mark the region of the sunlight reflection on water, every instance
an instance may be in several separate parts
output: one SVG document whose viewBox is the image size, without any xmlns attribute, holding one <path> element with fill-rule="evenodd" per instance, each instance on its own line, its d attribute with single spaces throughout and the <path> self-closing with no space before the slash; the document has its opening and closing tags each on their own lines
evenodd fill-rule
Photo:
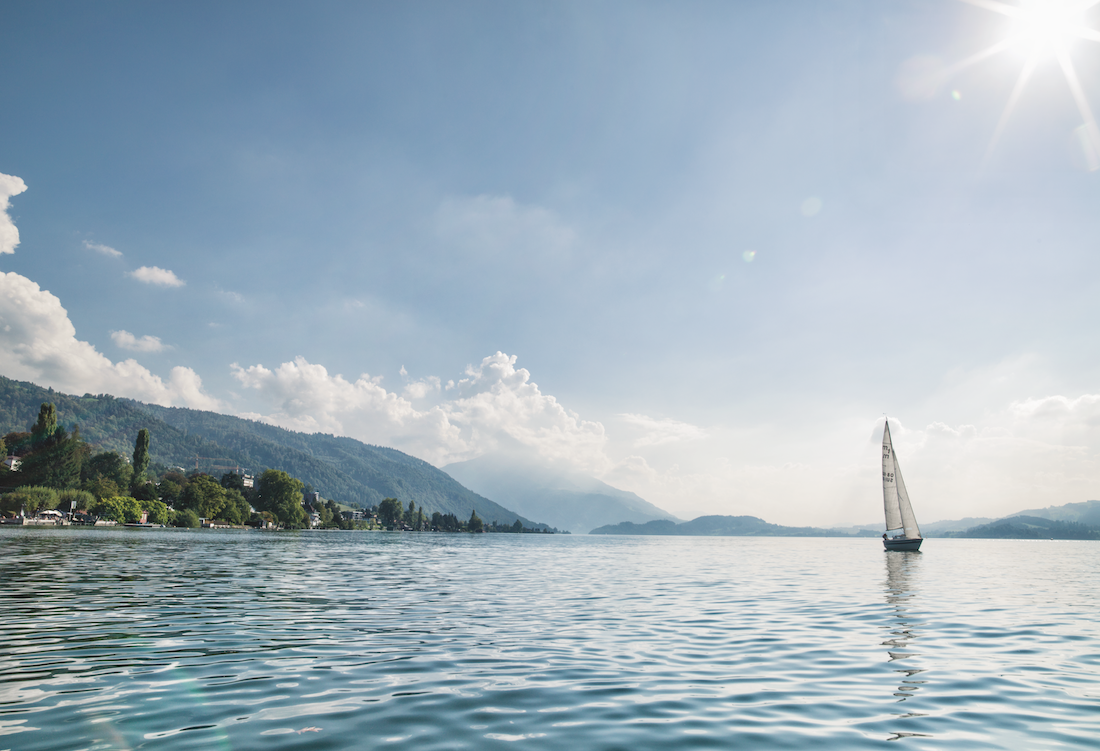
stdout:
<svg viewBox="0 0 1100 751">
<path fill-rule="evenodd" d="M 895 740 L 913 748 L 1093 748 L 1100 733 L 1100 633 L 1094 594 L 1100 581 L 1096 542 L 928 540 L 922 553 L 884 553 L 876 539 L 638 538 L 549 536 L 5 529 L 0 535 L 3 613 L 0 625 L 0 748 L 352 748 L 377 745 L 434 749 L 502 746 L 603 748 L 868 747 Z"/>
</svg>

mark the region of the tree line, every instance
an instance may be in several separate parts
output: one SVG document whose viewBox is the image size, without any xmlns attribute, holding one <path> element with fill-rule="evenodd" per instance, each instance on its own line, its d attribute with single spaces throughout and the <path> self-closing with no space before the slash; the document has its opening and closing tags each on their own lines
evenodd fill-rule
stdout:
<svg viewBox="0 0 1100 751">
<path fill-rule="evenodd" d="M 28 518 L 48 509 L 64 509 L 122 523 L 136 523 L 144 513 L 150 523 L 192 527 L 199 527 L 200 517 L 236 525 L 268 522 L 295 529 L 309 525 L 302 503 L 303 482 L 279 470 L 266 470 L 253 488 L 245 488 L 242 477 L 228 472 L 219 479 L 203 473 L 188 474 L 164 468 L 158 481 L 150 469 L 150 433 L 144 427 L 137 432 L 131 462 L 114 450 L 94 453 L 91 446 L 82 439 L 78 425 L 68 432 L 58 421 L 54 403 L 42 403 L 35 425 L 28 432 L 11 432 L 0 439 L 0 456 L 14 455 L 18 460 L 18 469 L 4 469 L 0 475 L 0 511 L 5 515 L 25 514 Z"/>
<path fill-rule="evenodd" d="M 265 470 L 253 487 L 246 487 L 242 476 L 230 471 L 218 478 L 202 472 L 185 473 L 181 470 L 151 465 L 151 432 L 144 427 L 137 431 L 131 461 L 116 451 L 93 452 L 93 447 L 82 439 L 78 425 L 68 431 L 59 423 L 55 404 L 43 402 L 36 423 L 29 432 L 11 432 L 0 439 L 0 456 L 14 455 L 19 461 L 18 470 L 0 469 L 0 514 L 34 516 L 47 509 L 58 509 L 123 523 L 138 522 L 144 515 L 149 523 L 197 528 L 201 519 L 233 525 L 273 525 L 285 528 L 305 528 L 311 524 L 302 496 L 307 487 L 298 479 L 281 470 Z M 429 510 L 411 500 L 406 504 L 389 496 L 366 512 L 375 514 L 383 528 L 422 531 L 525 533 L 552 533 L 558 530 L 524 527 L 518 518 L 513 524 L 485 523 L 474 510 L 468 520 L 460 520 L 455 514 Z M 366 526 L 364 522 L 347 519 L 333 500 L 312 504 L 322 528 L 354 529 Z"/>
</svg>

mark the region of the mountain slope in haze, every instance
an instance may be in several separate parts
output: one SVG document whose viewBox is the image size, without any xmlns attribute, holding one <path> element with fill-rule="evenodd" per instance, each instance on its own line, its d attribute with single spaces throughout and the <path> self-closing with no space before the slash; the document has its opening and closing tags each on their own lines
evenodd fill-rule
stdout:
<svg viewBox="0 0 1100 751">
<path fill-rule="evenodd" d="M 615 488 L 591 477 L 539 463 L 530 459 L 501 456 L 486 456 L 475 459 L 446 465 L 443 470 L 467 487 L 483 495 L 492 497 L 523 514 L 544 520 L 550 525 L 575 533 L 586 533 L 599 526 L 625 521 L 643 523 L 653 520 L 679 520 L 633 493 Z"/>
<path fill-rule="evenodd" d="M 113 450 L 129 457 L 140 428 L 150 429 L 152 461 L 156 464 L 194 468 L 199 456 L 199 469 L 217 475 L 236 465 L 258 474 L 268 468 L 281 469 L 317 489 L 324 497 L 343 503 L 375 505 L 387 496 L 414 502 L 429 512 L 451 513 L 465 521 L 474 510 L 484 521 L 510 524 L 518 518 L 526 528 L 547 527 L 473 492 L 428 463 L 393 449 L 367 445 L 355 440 L 320 434 L 307 435 L 244 419 L 184 408 L 166 408 L 108 395 L 73 396 L 0 376 L 0 434 L 27 431 L 35 423 L 41 403 L 52 402 L 57 407 L 59 424 L 69 428 L 78 423 L 83 438 L 100 450 Z"/>
<path fill-rule="evenodd" d="M 1024 510 L 1002 520 L 1007 520 L 1013 517 L 1026 516 L 1064 522 L 1074 522 L 1092 526 L 1100 526 L 1100 500 L 1089 500 L 1082 502 L 1065 504 L 1061 506 L 1051 506 L 1041 509 Z"/>
<path fill-rule="evenodd" d="M 1030 539 L 1091 540 L 1100 540 L 1100 527 L 1093 526 L 1075 521 L 1065 521 L 1026 515 L 1015 515 L 989 523 L 971 528 L 961 532 L 953 532 L 948 536 L 959 538 Z"/>
</svg>

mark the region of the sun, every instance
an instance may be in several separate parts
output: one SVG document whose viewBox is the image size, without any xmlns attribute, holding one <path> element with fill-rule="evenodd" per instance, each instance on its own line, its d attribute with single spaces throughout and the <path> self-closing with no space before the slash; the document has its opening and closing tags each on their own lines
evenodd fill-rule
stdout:
<svg viewBox="0 0 1100 751">
<path fill-rule="evenodd" d="M 1044 58 L 1054 57 L 1062 70 L 1083 121 L 1078 131 L 1090 171 L 1100 170 L 1100 131 L 1069 55 L 1071 49 L 1078 40 L 1100 41 L 1100 32 L 1086 25 L 1085 12 L 1097 4 L 1100 0 L 1021 0 L 1017 6 L 996 0 L 960 0 L 966 3 L 1007 16 L 1011 21 L 1011 31 L 1004 40 L 950 67 L 949 72 L 954 73 L 979 61 L 1004 51 L 1014 49 L 1024 53 L 1024 62 L 1016 83 L 991 139 L 986 155 L 988 161 L 1033 71 Z"/>
<path fill-rule="evenodd" d="M 1058 55 L 1068 52 L 1073 43 L 1082 37 L 1082 32 L 1092 31 L 1085 25 L 1084 18 L 1086 4 L 1079 2 L 1058 2 L 1054 0 L 1032 0 L 1017 6 L 1007 6 L 1013 13 L 1008 13 L 1013 23 L 1010 38 L 1030 55 L 1040 56 L 1051 53 Z M 981 6 L 1000 5 L 1004 3 L 988 3 Z"/>
</svg>

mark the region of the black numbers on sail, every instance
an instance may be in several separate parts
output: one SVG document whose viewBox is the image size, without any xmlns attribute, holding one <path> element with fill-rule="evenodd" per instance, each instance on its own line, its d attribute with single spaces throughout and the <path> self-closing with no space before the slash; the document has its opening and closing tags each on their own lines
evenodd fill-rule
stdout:
<svg viewBox="0 0 1100 751">
<path fill-rule="evenodd" d="M 890 450 L 885 448 L 883 450 L 883 457 L 885 458 L 889 458 L 890 454 Z"/>
<path fill-rule="evenodd" d="M 884 480 L 892 482 L 894 477 L 894 473 L 883 472 L 883 478 Z"/>
</svg>

